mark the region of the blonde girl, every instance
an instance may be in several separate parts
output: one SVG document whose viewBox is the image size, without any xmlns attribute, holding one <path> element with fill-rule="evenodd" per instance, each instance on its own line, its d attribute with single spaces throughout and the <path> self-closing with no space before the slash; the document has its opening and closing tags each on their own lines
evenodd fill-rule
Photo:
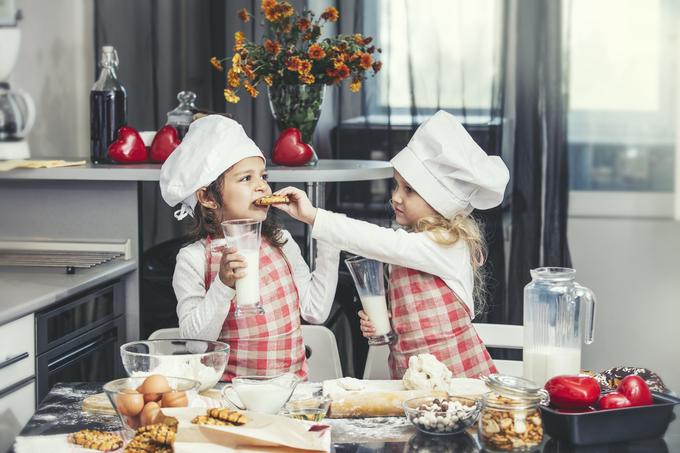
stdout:
<svg viewBox="0 0 680 453">
<path fill-rule="evenodd" d="M 391 199 L 396 221 L 402 228 L 395 231 L 313 207 L 303 191 L 287 187 L 276 193 L 288 195 L 293 201 L 290 205 L 277 207 L 295 218 L 313 226 L 312 236 L 319 240 L 329 242 L 344 250 L 389 264 L 388 293 L 392 327 L 398 338 L 390 347 L 389 363 L 392 379 L 401 378 L 408 367 L 409 357 L 430 352 L 457 376 L 475 377 L 496 372 L 495 366 L 472 324 L 475 308 L 479 309 L 481 302 L 476 303 L 475 296 L 481 289 L 481 268 L 484 258 L 484 241 L 479 228 L 469 214 L 475 208 L 487 209 L 500 204 L 510 175 L 500 158 L 487 156 L 452 115 L 441 110 L 420 126 L 405 149 L 392 160 L 395 184 Z M 361 312 L 361 326 L 365 337 L 375 333 L 368 317 Z"/>
</svg>

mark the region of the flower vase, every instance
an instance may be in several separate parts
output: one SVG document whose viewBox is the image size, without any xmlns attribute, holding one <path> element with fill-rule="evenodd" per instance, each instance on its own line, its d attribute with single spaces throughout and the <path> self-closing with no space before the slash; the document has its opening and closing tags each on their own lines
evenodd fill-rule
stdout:
<svg viewBox="0 0 680 453">
<path fill-rule="evenodd" d="M 310 144 L 321 112 L 321 105 L 323 101 L 325 84 L 278 84 L 268 88 L 269 101 L 271 110 L 280 132 L 288 128 L 296 128 L 300 130 L 303 142 Z M 316 165 L 318 158 L 314 150 L 313 155 L 307 165 Z"/>
</svg>

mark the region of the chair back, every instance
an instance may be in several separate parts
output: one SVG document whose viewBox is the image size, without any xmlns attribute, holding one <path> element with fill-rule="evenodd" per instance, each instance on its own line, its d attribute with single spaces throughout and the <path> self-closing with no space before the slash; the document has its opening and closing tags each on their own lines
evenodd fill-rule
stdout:
<svg viewBox="0 0 680 453">
<path fill-rule="evenodd" d="M 324 380 L 337 379 L 343 377 L 342 369 L 336 340 L 335 336 L 331 330 L 326 327 L 318 325 L 302 325 L 302 335 L 304 343 L 309 352 L 309 357 L 306 359 L 309 367 L 309 373 L 308 378 L 310 382 L 320 382 Z"/>
<path fill-rule="evenodd" d="M 523 326 L 499 324 L 473 323 L 474 327 L 483 343 L 488 347 L 515 349 L 521 350 L 523 346 Z M 364 370 L 363 379 L 390 379 L 388 363 L 389 348 L 386 344 L 379 346 L 370 346 L 366 363 Z M 522 377 L 523 371 L 523 362 L 519 360 L 504 360 L 494 359 L 494 363 L 499 373 Z"/>
</svg>

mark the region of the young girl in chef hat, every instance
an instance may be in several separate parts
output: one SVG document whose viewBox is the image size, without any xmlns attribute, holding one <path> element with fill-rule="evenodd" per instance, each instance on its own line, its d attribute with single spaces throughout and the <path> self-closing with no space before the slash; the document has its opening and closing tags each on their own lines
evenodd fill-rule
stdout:
<svg viewBox="0 0 680 453">
<path fill-rule="evenodd" d="M 320 241 L 315 271 L 311 273 L 290 233 L 281 229 L 267 216 L 268 208 L 255 205 L 257 199 L 272 194 L 266 179 L 265 159 L 258 147 L 245 133 L 240 124 L 223 116 L 213 115 L 193 121 L 182 142 L 162 166 L 160 178 L 161 195 L 170 206 L 182 203 L 175 216 L 179 220 L 192 215 L 194 222 L 194 242 L 179 250 L 172 284 L 178 301 L 177 310 L 181 337 L 224 341 L 232 347 L 223 379 L 229 381 L 237 375 L 274 375 L 291 371 L 304 379 L 308 375 L 299 317 L 311 323 L 321 323 L 327 318 L 333 301 L 337 280 L 339 250 Z M 235 281 L 245 275 L 246 263 L 235 248 L 225 248 L 221 221 L 244 218 L 263 221 L 259 261 L 260 297 L 265 314 L 234 318 Z"/>
<path fill-rule="evenodd" d="M 293 188 L 285 188 L 276 193 L 290 196 L 291 205 L 275 206 L 297 219 L 313 225 L 312 237 L 332 243 L 344 250 L 390 264 L 388 292 L 392 327 L 397 336 L 396 342 L 390 346 L 389 362 L 392 378 L 401 378 L 406 371 L 411 355 L 431 353 L 457 376 L 475 377 L 496 372 L 495 366 L 473 326 L 475 283 L 480 281 L 480 267 L 484 260 L 484 239 L 479 227 L 469 214 L 474 208 L 489 209 L 501 203 L 509 175 L 508 169 L 499 157 L 489 156 L 478 146 L 453 115 L 440 110 L 419 127 L 407 146 L 392 159 L 395 185 L 391 199 L 397 222 L 404 229 L 392 230 L 313 207 L 303 191 Z M 374 329 L 365 313 L 360 312 L 362 331 L 366 337 L 374 335 Z"/>
</svg>

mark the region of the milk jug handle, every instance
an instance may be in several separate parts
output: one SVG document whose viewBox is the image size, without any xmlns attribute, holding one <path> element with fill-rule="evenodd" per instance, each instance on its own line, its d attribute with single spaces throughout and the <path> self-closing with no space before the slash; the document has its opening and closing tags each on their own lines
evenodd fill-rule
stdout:
<svg viewBox="0 0 680 453">
<path fill-rule="evenodd" d="M 582 303 L 581 306 L 585 308 L 585 326 L 584 324 L 585 333 L 584 340 L 585 344 L 591 344 L 594 339 L 595 304 L 595 295 L 590 289 L 577 284 L 576 285 L 576 295 Z"/>
</svg>

